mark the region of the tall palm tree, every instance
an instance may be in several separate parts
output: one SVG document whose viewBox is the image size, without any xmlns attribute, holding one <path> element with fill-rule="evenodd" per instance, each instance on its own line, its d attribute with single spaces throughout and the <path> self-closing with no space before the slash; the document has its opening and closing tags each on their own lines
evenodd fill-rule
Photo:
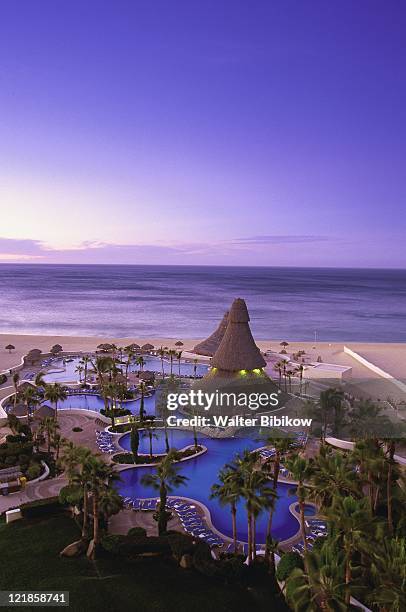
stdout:
<svg viewBox="0 0 406 612">
<path fill-rule="evenodd" d="M 296 493 L 298 500 L 300 516 L 301 534 L 303 541 L 305 551 L 307 551 L 306 531 L 305 524 L 305 504 L 307 496 L 307 489 L 305 482 L 309 477 L 311 473 L 310 467 L 308 462 L 304 457 L 296 456 L 287 460 L 285 465 L 291 474 L 294 480 L 298 482 Z"/>
<path fill-rule="evenodd" d="M 156 433 L 155 432 L 155 425 L 153 421 L 154 420 L 146 420 L 143 425 L 144 429 L 148 436 L 149 440 L 149 454 L 152 459 L 153 453 L 153 439 L 157 439 L 158 437 Z"/>
<path fill-rule="evenodd" d="M 40 387 L 45 387 L 45 383 L 46 384 L 44 379 L 45 373 L 40 371 L 40 372 L 37 373 L 34 379 L 34 381 L 35 387 L 39 388 Z"/>
<path fill-rule="evenodd" d="M 145 414 L 145 407 L 144 409 L 145 401 L 145 397 L 146 385 L 144 381 L 141 381 L 138 386 L 140 393 L 140 400 L 139 415 L 139 419 L 141 422 L 144 421 L 146 415 Z"/>
<path fill-rule="evenodd" d="M 84 374 L 83 378 L 83 382 L 86 386 L 87 383 L 88 367 L 91 362 L 91 357 L 88 355 L 83 355 L 79 363 L 82 365 L 83 369 L 83 374 Z"/>
<path fill-rule="evenodd" d="M 325 509 L 330 507 L 334 496 L 338 494 L 342 496 L 352 495 L 355 497 L 362 493 L 362 489 L 360 480 L 349 458 L 338 453 L 320 453 L 311 463 L 312 468 L 309 482 L 311 486 L 308 490 L 309 497 L 313 499 Z"/>
<path fill-rule="evenodd" d="M 164 347 L 161 346 L 158 350 L 156 354 L 160 357 L 161 363 L 162 378 L 164 379 L 165 377 L 164 360 L 167 354 L 167 352 Z"/>
<path fill-rule="evenodd" d="M 139 433 L 139 429 L 135 423 L 133 423 L 131 427 L 130 434 L 130 443 L 131 451 L 133 455 L 133 459 L 134 463 L 137 463 L 138 457 L 138 451 L 140 438 Z"/>
<path fill-rule="evenodd" d="M 79 382 L 82 382 L 82 373 L 84 372 L 84 368 L 80 363 L 76 366 L 75 371 L 76 372 L 77 372 L 79 376 Z"/>
<path fill-rule="evenodd" d="M 143 356 L 138 356 L 136 359 L 136 363 L 139 367 L 141 372 L 142 372 L 146 362 L 145 363 L 145 358 L 144 360 Z"/>
<path fill-rule="evenodd" d="M 56 420 L 52 417 L 44 417 L 40 423 L 40 430 L 46 434 L 47 444 L 47 452 L 50 453 L 51 451 L 51 447 L 53 438 L 59 429 L 59 425 Z"/>
<path fill-rule="evenodd" d="M 335 540 L 342 546 L 344 554 L 345 578 L 345 602 L 348 607 L 351 595 L 350 587 L 352 580 L 352 559 L 355 551 L 362 551 L 363 548 L 374 528 L 373 521 L 369 506 L 368 500 L 365 498 L 358 500 L 351 496 L 343 497 L 338 496 L 334 498 L 332 507 L 326 511 L 326 516 L 335 528 Z"/>
<path fill-rule="evenodd" d="M 179 458 L 177 451 L 170 451 L 157 466 L 155 474 L 147 474 L 142 477 L 141 481 L 143 485 L 150 486 L 159 492 L 160 500 L 157 510 L 158 526 L 159 535 L 163 535 L 167 530 L 167 525 L 170 514 L 166 509 L 167 497 L 173 490 L 185 483 L 188 479 L 186 476 L 179 474 L 179 468 L 175 463 Z"/>
<path fill-rule="evenodd" d="M 123 497 L 112 487 L 106 487 L 102 489 L 100 498 L 99 503 L 99 509 L 104 518 L 104 522 L 107 530 L 108 530 L 108 522 L 110 517 L 116 514 L 122 510 L 124 506 Z"/>
<path fill-rule="evenodd" d="M 181 377 L 181 363 L 182 351 L 177 351 L 176 353 L 176 357 L 178 361 L 178 375 L 180 379 Z"/>
<path fill-rule="evenodd" d="M 55 383 L 53 384 L 49 384 L 45 385 L 45 389 L 44 396 L 45 400 L 49 401 L 54 404 L 55 408 L 55 420 L 58 416 L 58 403 L 67 399 L 67 389 L 59 383 Z"/>
<path fill-rule="evenodd" d="M 277 491 L 280 468 L 281 460 L 282 456 L 285 456 L 292 448 L 292 442 L 289 438 L 270 436 L 266 440 L 268 444 L 273 446 L 275 450 L 275 454 L 273 458 L 265 463 L 265 468 L 272 468 L 272 485 L 275 492 L 275 500 L 277 497 Z M 272 537 L 272 527 L 273 515 L 275 507 L 275 504 L 271 504 L 270 509 L 266 535 L 266 540 L 265 557 L 268 561 L 270 553 Z M 274 567 L 274 553 L 272 553 L 272 567 Z"/>
<path fill-rule="evenodd" d="M 194 358 L 196 359 L 193 359 L 193 375 L 195 379 L 197 375 L 197 373 L 198 359 Z"/>
<path fill-rule="evenodd" d="M 78 446 L 67 440 L 63 447 L 63 454 L 60 461 L 65 471 L 68 481 L 70 487 L 75 486 L 81 493 L 83 504 L 82 539 L 86 539 L 88 534 L 88 482 L 86 474 L 86 468 L 88 459 L 92 456 L 92 452 L 86 447 Z"/>
<path fill-rule="evenodd" d="M 173 374 L 173 361 L 177 354 L 176 350 L 172 349 L 171 348 L 168 352 L 167 350 L 167 355 L 169 356 L 170 362 L 170 375 L 172 378 Z"/>
<path fill-rule="evenodd" d="M 218 475 L 219 483 L 215 483 L 211 488 L 211 498 L 218 499 L 221 506 L 230 506 L 232 522 L 232 528 L 234 548 L 234 553 L 237 554 L 237 525 L 236 520 L 237 510 L 237 506 L 242 494 L 242 478 L 236 466 L 232 464 L 227 464 L 220 471 Z"/>
<path fill-rule="evenodd" d="M 128 346 L 123 349 L 127 356 L 127 359 L 125 363 L 125 378 L 126 386 L 128 386 L 128 374 L 130 366 L 135 355 L 135 352 L 131 345 Z"/>
<path fill-rule="evenodd" d="M 107 465 L 103 460 L 94 455 L 87 458 L 83 472 L 84 479 L 87 484 L 88 490 L 91 495 L 92 501 L 93 533 L 93 540 L 88 550 L 88 556 L 94 560 L 97 556 L 100 540 L 100 529 L 99 518 L 100 509 L 99 505 L 101 496 L 111 484 L 111 480 L 117 480 L 119 477 L 112 467 Z"/>
<path fill-rule="evenodd" d="M 300 568 L 294 569 L 287 579 L 286 590 L 287 600 L 292 609 L 313 612 L 324 610 L 333 612 L 346 612 L 348 608 L 345 601 L 343 566 L 343 552 L 326 541 L 320 550 L 315 549 L 305 554 L 305 570 Z"/>
<path fill-rule="evenodd" d="M 392 610 L 398 612 L 406 609 L 406 538 L 383 538 L 379 546 L 373 547 L 370 560 L 371 566 L 371 572 L 376 586 L 367 596 L 367 601 L 381 610 Z"/>
<path fill-rule="evenodd" d="M 22 392 L 19 393 L 21 399 L 23 403 L 26 407 L 27 421 L 29 425 L 31 421 L 32 411 L 34 407 L 39 405 L 40 400 L 37 389 L 31 385 L 25 387 Z"/>
<path fill-rule="evenodd" d="M 14 372 L 12 378 L 14 389 L 14 408 L 16 407 L 18 391 L 18 387 L 20 380 L 20 376 L 19 372 Z"/>
</svg>

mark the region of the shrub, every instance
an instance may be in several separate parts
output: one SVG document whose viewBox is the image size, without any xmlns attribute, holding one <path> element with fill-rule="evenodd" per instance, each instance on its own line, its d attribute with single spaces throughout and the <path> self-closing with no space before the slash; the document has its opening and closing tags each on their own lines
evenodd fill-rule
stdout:
<svg viewBox="0 0 406 612">
<path fill-rule="evenodd" d="M 113 410 L 110 409 L 106 410 L 101 408 L 100 413 L 104 416 L 105 416 L 109 418 L 115 418 L 124 416 L 128 416 L 132 414 L 130 410 L 122 408 Z"/>
<path fill-rule="evenodd" d="M 280 561 L 277 567 L 276 573 L 276 577 L 278 581 L 286 581 L 289 576 L 294 569 L 297 568 L 304 569 L 303 561 L 302 557 L 298 553 L 294 552 L 287 552 L 282 556 Z"/>
<path fill-rule="evenodd" d="M 130 528 L 127 534 L 127 536 L 132 537 L 146 537 L 147 535 L 147 533 L 145 529 L 141 527 L 132 527 L 134 528 Z"/>
<path fill-rule="evenodd" d="M 1 374 L 0 377 L 0 385 L 4 384 L 7 380 L 7 376 L 5 374 Z"/>
<path fill-rule="evenodd" d="M 22 443 L 26 442 L 26 440 L 25 436 L 17 434 L 18 435 L 14 435 L 10 434 L 6 436 L 6 442 L 9 443 Z"/>
<path fill-rule="evenodd" d="M 76 426 L 72 428 L 72 431 L 75 432 L 81 432 L 84 430 L 81 427 L 77 426 Z"/>
<path fill-rule="evenodd" d="M 39 477 L 41 473 L 42 469 L 40 464 L 33 462 L 35 463 L 31 463 L 31 464 L 26 471 L 26 475 L 29 481 Z"/>
<path fill-rule="evenodd" d="M 114 534 L 110 534 L 104 536 L 101 540 L 101 545 L 104 550 L 113 554 L 119 554 L 120 550 L 120 545 L 126 541 L 126 536 L 122 535 Z"/>
<path fill-rule="evenodd" d="M 62 511 L 63 507 L 60 503 L 58 497 L 51 497 L 45 499 L 37 500 L 20 505 L 21 510 L 23 518 L 35 518 L 57 513 Z"/>
</svg>

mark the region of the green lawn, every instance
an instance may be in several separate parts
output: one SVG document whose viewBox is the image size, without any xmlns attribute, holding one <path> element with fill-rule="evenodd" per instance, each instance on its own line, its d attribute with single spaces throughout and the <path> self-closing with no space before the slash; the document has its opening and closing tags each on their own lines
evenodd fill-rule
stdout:
<svg viewBox="0 0 406 612">
<path fill-rule="evenodd" d="M 117 558 L 102 559 L 93 564 L 85 558 L 73 559 L 59 558 L 58 553 L 64 546 L 78 538 L 79 533 L 74 522 L 64 515 L 43 519 L 18 521 L 9 525 L 0 522 L 0 590 L 23 590 L 46 589 L 70 591 L 70 610 L 81 612 L 95 611 L 99 612 L 133 610 L 137 612 L 183 612 L 189 609 L 193 612 L 206 612 L 211 609 L 217 612 L 245 611 L 253 607 L 253 602 L 248 593 L 235 587 L 228 588 L 192 571 L 181 570 L 172 560 L 142 559 L 130 562 Z M 35 611 L 42 608 L 30 608 Z"/>
</svg>

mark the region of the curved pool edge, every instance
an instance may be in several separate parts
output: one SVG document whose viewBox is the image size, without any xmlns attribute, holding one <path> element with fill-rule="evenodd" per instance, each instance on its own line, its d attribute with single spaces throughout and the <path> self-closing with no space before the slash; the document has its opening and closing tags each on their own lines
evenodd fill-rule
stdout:
<svg viewBox="0 0 406 612">
<path fill-rule="evenodd" d="M 160 462 L 151 463 L 135 464 L 121 464 L 114 462 L 114 455 L 110 458 L 113 465 L 117 467 L 117 472 L 120 472 L 126 469 L 132 469 L 151 467 L 156 467 Z M 200 451 L 194 454 L 187 457 L 184 457 L 174 462 L 174 464 L 180 464 L 180 463 L 194 459 L 204 454 L 208 451 L 207 447 L 202 444 L 198 444 L 203 448 Z M 194 448 L 194 445 L 188 445 L 181 449 L 175 449 L 179 452 L 183 452 L 190 448 Z M 167 453 L 155 453 L 154 456 L 159 457 L 163 457 L 167 455 Z M 143 453 L 139 453 L 139 456 L 148 458 L 149 454 Z M 125 451 L 125 449 L 121 449 L 125 452 L 129 453 L 129 451 Z"/>
</svg>

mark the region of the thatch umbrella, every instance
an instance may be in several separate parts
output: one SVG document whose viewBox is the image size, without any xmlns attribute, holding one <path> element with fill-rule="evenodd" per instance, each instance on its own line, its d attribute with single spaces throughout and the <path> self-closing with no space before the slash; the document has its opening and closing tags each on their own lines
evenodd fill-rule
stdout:
<svg viewBox="0 0 406 612">
<path fill-rule="evenodd" d="M 125 348 L 132 351 L 135 351 L 140 350 L 141 346 L 135 343 L 132 343 Z"/>
<path fill-rule="evenodd" d="M 56 344 L 51 347 L 50 352 L 51 354 L 56 355 L 61 352 L 62 352 L 63 348 L 60 344 Z"/>
<path fill-rule="evenodd" d="M 181 341 L 177 341 L 175 344 L 175 346 L 179 347 L 184 346 L 184 343 Z"/>
<path fill-rule="evenodd" d="M 12 350 L 15 350 L 15 346 L 11 344 L 9 344 L 4 348 L 9 351 L 10 354 Z"/>
<path fill-rule="evenodd" d="M 27 407 L 23 404 L 18 404 L 12 408 L 9 412 L 17 417 L 22 417 L 27 415 Z"/>
<path fill-rule="evenodd" d="M 35 411 L 34 415 L 34 419 L 42 419 L 47 417 L 51 417 L 54 418 L 55 416 L 55 409 L 48 405 L 44 404 L 45 405 L 42 405 Z"/>
<path fill-rule="evenodd" d="M 113 347 L 112 344 L 106 343 L 102 343 L 97 346 L 97 349 L 99 349 L 104 352 L 108 352 L 112 350 Z"/>
<path fill-rule="evenodd" d="M 154 346 L 152 344 L 148 343 L 147 343 L 143 345 L 142 345 L 141 349 L 145 351 L 149 351 L 154 349 Z"/>
</svg>

